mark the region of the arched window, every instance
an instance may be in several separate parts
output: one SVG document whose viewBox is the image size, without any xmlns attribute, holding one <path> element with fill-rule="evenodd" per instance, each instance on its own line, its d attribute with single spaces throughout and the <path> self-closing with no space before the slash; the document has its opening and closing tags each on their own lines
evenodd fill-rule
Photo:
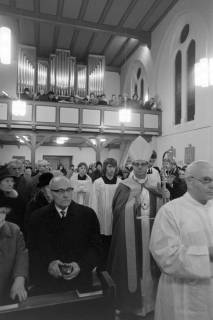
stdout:
<svg viewBox="0 0 213 320">
<path fill-rule="evenodd" d="M 184 121 L 190 121 L 194 120 L 195 116 L 195 78 L 194 80 L 195 72 L 194 73 L 195 63 L 196 45 L 195 41 L 190 34 L 190 25 L 186 24 L 181 31 L 177 45 L 175 58 L 174 63 L 174 69 L 175 73 L 174 78 L 174 90 L 175 88 L 174 97 L 174 105 L 175 109 L 174 116 L 174 121 L 175 125 L 179 124 Z"/>
<path fill-rule="evenodd" d="M 189 45 L 187 51 L 187 121 L 189 121 L 194 120 L 195 110 L 195 89 L 194 76 L 195 56 L 195 42 L 196 41 L 192 40 Z"/>
<path fill-rule="evenodd" d="M 142 77 L 141 82 L 141 87 L 140 98 L 143 102 L 144 100 L 144 80 Z"/>
<path fill-rule="evenodd" d="M 178 51 L 177 55 L 176 53 L 175 64 L 175 124 L 180 124 L 181 120 L 181 105 L 182 87 L 182 56 L 181 51 Z"/>
<path fill-rule="evenodd" d="M 11 29 L 6 27 L 0 27 L 0 60 L 2 64 L 10 64 L 11 62 Z"/>
<path fill-rule="evenodd" d="M 135 84 L 134 89 L 134 94 L 138 95 L 138 88 L 137 84 Z"/>
</svg>

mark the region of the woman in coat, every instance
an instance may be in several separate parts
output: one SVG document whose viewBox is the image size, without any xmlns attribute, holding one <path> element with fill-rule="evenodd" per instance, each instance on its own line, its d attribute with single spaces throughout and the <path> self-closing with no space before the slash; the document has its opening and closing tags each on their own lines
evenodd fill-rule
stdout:
<svg viewBox="0 0 213 320">
<path fill-rule="evenodd" d="M 13 300 L 17 298 L 20 302 L 27 298 L 27 291 L 25 287 L 26 280 L 28 276 L 28 252 L 25 246 L 24 238 L 22 233 L 17 225 L 7 221 L 5 219 L 7 215 L 10 211 L 10 205 L 7 198 L 1 198 L 0 201 L 0 263 L 0 305 L 9 303 L 11 298 Z"/>
</svg>

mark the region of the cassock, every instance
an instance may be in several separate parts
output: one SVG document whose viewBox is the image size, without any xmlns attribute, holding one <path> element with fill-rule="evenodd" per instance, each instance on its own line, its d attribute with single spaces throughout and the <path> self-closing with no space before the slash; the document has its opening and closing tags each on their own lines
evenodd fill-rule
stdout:
<svg viewBox="0 0 213 320">
<path fill-rule="evenodd" d="M 87 206 L 89 205 L 89 202 L 90 194 L 92 190 L 92 182 L 91 178 L 87 175 L 85 175 L 82 179 L 79 174 L 73 174 L 70 180 L 73 188 L 73 193 L 72 197 L 73 201 L 74 201 L 80 204 Z"/>
<path fill-rule="evenodd" d="M 108 262 L 108 270 L 116 284 L 116 289 L 117 307 L 125 312 L 130 312 L 139 315 L 144 315 L 154 309 L 155 296 L 157 279 L 157 267 L 150 255 L 149 250 L 149 246 L 150 232 L 156 212 L 156 196 L 145 188 L 143 184 L 139 183 L 133 175 L 120 183 L 115 193 L 112 206 L 113 210 L 113 226 L 112 239 Z"/>
<path fill-rule="evenodd" d="M 185 195 L 168 203 L 161 208 L 158 213 L 153 227 L 150 245 L 150 249 L 162 272 L 159 282 L 156 305 L 155 316 L 155 320 L 213 320 L 213 265 L 210 261 L 208 247 L 213 245 L 213 202 L 209 201 L 204 205 L 192 198 L 188 192 Z"/>
</svg>

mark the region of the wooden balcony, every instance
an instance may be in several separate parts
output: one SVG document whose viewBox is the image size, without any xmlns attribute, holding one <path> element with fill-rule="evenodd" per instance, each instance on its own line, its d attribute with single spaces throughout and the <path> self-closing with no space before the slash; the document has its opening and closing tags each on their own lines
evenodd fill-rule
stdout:
<svg viewBox="0 0 213 320">
<path fill-rule="evenodd" d="M 137 135 L 139 134 L 153 136 L 157 136 L 161 134 L 161 121 L 162 123 L 161 111 L 154 111 L 143 109 L 132 109 L 132 115 L 131 122 L 123 124 L 119 122 L 119 107 L 96 105 L 71 104 L 67 103 L 55 103 L 36 101 L 27 101 L 26 112 L 25 116 L 17 116 L 12 113 L 12 100 L 0 99 L 0 129 L 22 129 L 37 131 L 44 130 L 54 132 L 68 132 L 101 134 L 105 134 L 109 133 L 127 135 Z"/>
</svg>

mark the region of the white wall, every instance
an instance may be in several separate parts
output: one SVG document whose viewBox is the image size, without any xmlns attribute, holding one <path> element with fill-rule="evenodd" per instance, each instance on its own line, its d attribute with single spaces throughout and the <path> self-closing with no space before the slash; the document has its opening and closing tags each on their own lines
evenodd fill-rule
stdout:
<svg viewBox="0 0 213 320">
<path fill-rule="evenodd" d="M 43 159 L 43 155 L 48 155 L 69 156 L 73 156 L 73 162 L 76 167 L 79 162 L 85 161 L 88 165 L 92 163 L 96 162 L 96 154 L 93 148 L 88 148 L 67 147 L 57 146 L 40 146 L 36 151 L 35 158 L 36 162 L 39 160 Z M 30 149 L 26 146 L 20 146 L 20 147 L 13 145 L 4 145 L 0 150 L 0 166 L 12 160 L 12 156 L 25 156 L 25 159 L 31 161 L 31 154 Z M 104 149 L 101 155 L 101 161 L 103 162 L 106 158 L 111 157 L 115 158 L 118 162 L 119 158 L 119 149 Z"/>
<path fill-rule="evenodd" d="M 31 160 L 31 154 L 30 149 L 26 146 L 20 146 L 20 147 L 13 145 L 4 145 L 3 148 L 0 148 L 0 165 L 4 165 L 5 164 L 11 160 L 13 156 L 25 156 L 26 161 L 27 160 Z"/>
<path fill-rule="evenodd" d="M 107 158 L 113 158 L 117 160 L 118 163 L 120 156 L 120 150 L 118 149 L 109 149 L 105 148 L 101 153 L 101 162 L 102 162 Z"/>
<path fill-rule="evenodd" d="M 205 57 L 209 58 L 213 58 L 213 44 L 212 40 L 213 28 L 213 0 L 180 0 L 177 3 L 152 34 L 152 40 L 151 51 L 146 47 L 140 47 L 126 63 L 121 70 L 121 92 L 129 92 L 131 88 L 131 71 L 136 63 L 140 61 L 147 76 L 147 80 L 149 88 L 149 97 L 153 96 L 157 94 L 161 100 L 163 113 L 162 125 L 162 136 L 157 139 L 156 147 L 158 154 L 158 162 L 160 162 L 162 154 L 172 146 L 176 148 L 176 155 L 177 161 L 184 161 L 184 149 L 190 144 L 195 147 L 195 159 L 205 159 L 213 162 L 213 149 L 211 144 L 213 129 L 213 110 L 212 106 L 213 94 L 213 87 L 204 88 L 196 87 L 195 99 L 196 103 L 195 121 L 186 122 L 185 117 L 185 110 L 183 110 L 183 115 L 181 125 L 174 125 L 174 74 L 173 69 L 175 52 L 181 31 L 185 24 L 189 23 L 190 27 L 190 34 L 196 42 L 196 62 Z"/>
<path fill-rule="evenodd" d="M 120 77 L 119 73 L 115 72 L 113 72 L 105 71 L 104 88 L 104 92 L 106 95 L 107 99 L 111 99 L 112 94 L 115 94 L 117 97 L 120 93 Z"/>
</svg>

